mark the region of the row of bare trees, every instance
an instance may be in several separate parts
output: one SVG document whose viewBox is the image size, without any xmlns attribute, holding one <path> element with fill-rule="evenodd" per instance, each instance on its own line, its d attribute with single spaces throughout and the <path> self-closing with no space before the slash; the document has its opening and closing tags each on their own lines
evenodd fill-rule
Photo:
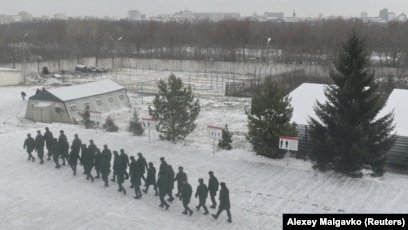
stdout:
<svg viewBox="0 0 408 230">
<path fill-rule="evenodd" d="M 135 22 L 124 20 L 114 21 L 94 19 L 85 20 L 80 19 L 39 21 L 0 25 L 0 63 L 20 62 L 23 56 L 22 52 L 29 52 L 28 57 L 34 57 L 44 60 L 68 58 L 94 57 L 99 58 L 117 55 L 128 57 L 209 60 L 242 61 L 265 61 L 269 55 L 274 62 L 293 63 L 326 63 L 330 61 L 341 43 L 353 29 L 362 35 L 367 37 L 369 48 L 384 60 L 382 64 L 390 66 L 408 66 L 408 23 L 394 22 L 385 24 L 375 23 L 365 23 L 358 20 L 325 20 L 291 23 L 273 22 L 233 21 L 209 22 L 157 22 L 153 21 Z M 28 36 L 22 41 L 24 35 Z M 25 51 L 21 47 L 27 47 Z M 270 41 L 267 46 L 268 37 Z"/>
</svg>

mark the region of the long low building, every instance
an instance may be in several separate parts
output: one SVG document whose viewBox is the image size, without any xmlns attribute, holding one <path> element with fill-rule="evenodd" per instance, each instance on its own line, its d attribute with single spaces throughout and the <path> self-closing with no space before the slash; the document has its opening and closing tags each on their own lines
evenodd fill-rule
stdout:
<svg viewBox="0 0 408 230">
<path fill-rule="evenodd" d="M 4 68 L 0 68 L 0 86 L 7 86 L 23 84 L 24 82 L 24 78 L 21 70 L 16 69 Z"/>
<path fill-rule="evenodd" d="M 84 112 L 85 108 L 89 106 L 90 111 L 106 113 L 126 108 L 132 108 L 125 88 L 110 80 L 101 81 L 78 85 L 49 89 L 37 90 L 36 94 L 29 99 L 26 111 L 25 118 L 38 122 L 42 122 L 49 123 L 53 122 L 68 123 L 79 123 L 82 119 L 80 114 Z"/>
</svg>

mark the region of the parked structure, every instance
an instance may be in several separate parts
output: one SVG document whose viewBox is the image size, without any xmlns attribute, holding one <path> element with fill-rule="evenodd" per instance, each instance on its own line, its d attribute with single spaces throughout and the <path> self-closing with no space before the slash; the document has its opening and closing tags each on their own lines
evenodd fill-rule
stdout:
<svg viewBox="0 0 408 230">
<path fill-rule="evenodd" d="M 102 114 L 126 108 L 132 108 L 125 88 L 110 80 L 104 80 L 102 81 L 96 82 L 72 86 L 38 90 L 36 94 L 28 99 L 29 100 L 26 111 L 25 118 L 39 122 L 43 122 L 48 123 L 52 122 L 69 123 L 75 123 L 81 120 L 80 114 L 84 112 L 86 107 L 89 106 L 90 111 L 101 112 Z"/>
</svg>

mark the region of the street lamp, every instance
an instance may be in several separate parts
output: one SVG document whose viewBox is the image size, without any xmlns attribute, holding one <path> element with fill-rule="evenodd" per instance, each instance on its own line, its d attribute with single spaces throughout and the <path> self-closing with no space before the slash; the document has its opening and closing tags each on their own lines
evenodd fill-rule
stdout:
<svg viewBox="0 0 408 230">
<path fill-rule="evenodd" d="M 265 40 L 267 40 L 267 44 L 266 55 L 266 63 L 268 66 L 268 58 L 269 44 L 271 42 L 271 38 L 269 37 Z"/>
<path fill-rule="evenodd" d="M 29 34 L 27 33 L 24 34 L 19 36 L 21 40 L 21 47 L 20 45 L 22 52 L 22 73 L 24 80 L 24 85 L 26 85 L 26 55 L 25 53 L 26 45 L 25 41 Z"/>
<path fill-rule="evenodd" d="M 118 54 L 118 48 L 117 50 L 118 42 L 120 41 L 124 38 L 121 36 L 117 38 L 116 39 L 111 36 L 110 35 L 110 39 L 114 42 L 114 49 L 115 54 L 113 58 L 112 67 L 114 69 L 115 73 L 115 82 L 117 82 L 117 73 L 115 65 L 115 59 L 117 58 Z"/>
</svg>

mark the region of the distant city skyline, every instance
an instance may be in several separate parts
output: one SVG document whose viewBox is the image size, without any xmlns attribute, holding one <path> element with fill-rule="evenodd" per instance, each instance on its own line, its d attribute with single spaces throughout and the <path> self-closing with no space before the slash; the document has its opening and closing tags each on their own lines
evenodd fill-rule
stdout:
<svg viewBox="0 0 408 230">
<path fill-rule="evenodd" d="M 360 15 L 363 12 L 367 12 L 369 16 L 378 16 L 380 10 L 384 8 L 388 8 L 390 12 L 394 12 L 397 14 L 404 12 L 408 12 L 408 0 L 344 0 L 340 1 L 330 0 L 252 0 L 249 5 L 247 0 L 173 0 L 171 1 L 165 0 L 61 0 L 0 0 L 1 5 L 0 14 L 16 14 L 21 11 L 26 11 L 37 17 L 43 15 L 53 16 L 58 13 L 63 13 L 69 16 L 91 16 L 102 17 L 123 18 L 127 17 L 128 10 L 137 10 L 149 17 L 164 14 L 170 14 L 187 9 L 196 12 L 237 12 L 244 16 L 249 16 L 255 13 L 262 14 L 265 12 L 284 12 L 287 16 L 292 14 L 295 9 L 297 16 L 304 17 L 315 17 L 322 13 L 325 17 L 331 15 L 338 16 L 351 17 Z"/>
</svg>

